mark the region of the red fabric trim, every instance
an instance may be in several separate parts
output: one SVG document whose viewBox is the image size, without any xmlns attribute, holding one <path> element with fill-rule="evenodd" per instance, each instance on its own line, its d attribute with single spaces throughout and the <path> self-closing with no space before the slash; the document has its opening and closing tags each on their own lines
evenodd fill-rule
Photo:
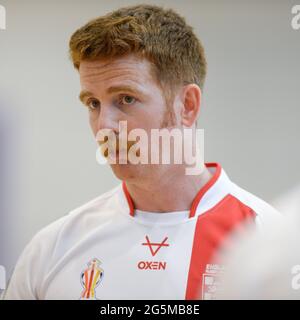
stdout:
<svg viewBox="0 0 300 320">
<path fill-rule="evenodd" d="M 195 197 L 192 203 L 190 210 L 189 218 L 191 218 L 195 216 L 196 210 L 201 200 L 205 194 L 212 186 L 216 182 L 219 177 L 221 173 L 221 166 L 217 163 L 208 163 L 206 164 L 205 164 L 207 168 L 214 167 L 216 167 L 216 170 L 213 176 L 199 191 Z"/>
<path fill-rule="evenodd" d="M 213 208 L 198 216 L 195 229 L 192 251 L 188 276 L 185 299 L 203 299 L 203 276 L 206 272 L 207 264 L 211 264 L 215 263 L 214 259 L 218 251 L 222 246 L 227 236 L 233 232 L 238 227 L 244 225 L 249 221 L 254 222 L 256 214 L 252 209 L 233 196 L 229 194 Z"/>
<path fill-rule="evenodd" d="M 128 204 L 130 212 L 130 215 L 133 216 L 134 216 L 134 205 L 130 195 L 126 186 L 126 185 L 124 181 L 122 183 L 123 191 L 126 197 Z"/>
</svg>

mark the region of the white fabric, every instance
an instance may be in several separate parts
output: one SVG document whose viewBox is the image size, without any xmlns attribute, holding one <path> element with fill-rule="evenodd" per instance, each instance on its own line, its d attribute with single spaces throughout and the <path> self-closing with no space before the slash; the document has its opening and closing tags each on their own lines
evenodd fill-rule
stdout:
<svg viewBox="0 0 300 320">
<path fill-rule="evenodd" d="M 103 277 L 95 290 L 96 299 L 184 299 L 186 290 L 196 224 L 198 216 L 215 206 L 227 195 L 231 194 L 254 209 L 258 216 L 263 220 L 263 216 L 276 215 L 275 210 L 261 200 L 251 195 L 231 182 L 222 168 L 221 175 L 214 185 L 207 191 L 198 205 L 195 218 L 188 218 L 189 211 L 166 213 L 153 213 L 136 210 L 135 216 L 130 216 L 127 200 L 123 192 L 121 184 L 115 188 L 71 212 L 40 231 L 26 247 L 18 261 L 6 294 L 6 299 L 80 299 L 84 288 L 80 280 L 81 275 L 91 260 L 96 258 L 101 262 L 100 266 L 103 270 Z M 138 265 L 141 261 L 166 263 L 166 269 L 139 269 Z M 167 236 L 166 246 L 162 246 L 153 257 L 148 245 L 143 245 L 146 241 L 146 235 L 152 243 L 162 243 Z"/>
</svg>

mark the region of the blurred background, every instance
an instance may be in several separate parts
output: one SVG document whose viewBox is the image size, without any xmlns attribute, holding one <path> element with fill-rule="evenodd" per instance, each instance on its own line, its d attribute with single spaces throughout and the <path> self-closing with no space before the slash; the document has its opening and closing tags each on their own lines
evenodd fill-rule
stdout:
<svg viewBox="0 0 300 320">
<path fill-rule="evenodd" d="M 208 74 L 204 91 L 204 98 L 199 123 L 200 127 L 205 129 L 205 158 L 207 162 L 219 162 L 234 182 L 269 202 L 275 203 L 300 185 L 300 173 L 298 166 L 300 159 L 299 143 L 300 95 L 300 30 L 294 30 L 291 26 L 292 15 L 291 10 L 297 1 L 266 0 L 262 1 L 226 0 L 145 1 L 61 0 L 0 0 L 0 4 L 6 8 L 6 30 L 0 30 L 0 264 L 6 267 L 8 279 L 23 248 L 38 230 L 72 210 L 113 187 L 120 182 L 113 176 L 109 167 L 97 165 L 95 157 L 96 147 L 88 122 L 87 112 L 77 99 L 80 90 L 78 74 L 73 68 L 68 56 L 68 42 L 72 33 L 89 20 L 122 6 L 143 3 L 154 4 L 172 8 L 185 17 L 205 46 L 208 64 Z"/>
</svg>

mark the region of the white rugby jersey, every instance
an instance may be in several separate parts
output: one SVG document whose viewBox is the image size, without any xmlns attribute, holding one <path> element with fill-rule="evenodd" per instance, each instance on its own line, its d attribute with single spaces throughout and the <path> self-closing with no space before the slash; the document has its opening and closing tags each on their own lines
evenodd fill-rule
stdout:
<svg viewBox="0 0 300 320">
<path fill-rule="evenodd" d="M 213 275 L 219 267 L 212 263 L 213 256 L 229 234 L 239 225 L 250 219 L 262 225 L 269 216 L 277 215 L 277 211 L 263 201 L 234 184 L 218 164 L 205 164 L 214 176 L 197 194 L 189 211 L 179 211 L 164 213 L 157 213 L 135 210 L 133 202 L 124 182 L 115 188 L 71 212 L 38 232 L 24 250 L 17 264 L 6 293 L 6 299 L 202 299 L 210 299 L 213 295 Z"/>
</svg>

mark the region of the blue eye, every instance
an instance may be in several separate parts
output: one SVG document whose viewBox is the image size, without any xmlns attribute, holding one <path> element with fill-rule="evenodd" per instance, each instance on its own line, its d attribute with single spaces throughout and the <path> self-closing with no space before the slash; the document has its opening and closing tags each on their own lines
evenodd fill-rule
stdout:
<svg viewBox="0 0 300 320">
<path fill-rule="evenodd" d="M 134 97 L 127 95 L 123 95 L 125 96 L 121 96 L 120 100 L 120 104 L 125 105 L 130 105 L 136 102 L 136 99 Z"/>
<path fill-rule="evenodd" d="M 87 101 L 87 105 L 90 109 L 91 110 L 95 110 L 99 108 L 100 106 L 100 102 L 98 100 L 94 99 L 91 99 Z"/>
</svg>

